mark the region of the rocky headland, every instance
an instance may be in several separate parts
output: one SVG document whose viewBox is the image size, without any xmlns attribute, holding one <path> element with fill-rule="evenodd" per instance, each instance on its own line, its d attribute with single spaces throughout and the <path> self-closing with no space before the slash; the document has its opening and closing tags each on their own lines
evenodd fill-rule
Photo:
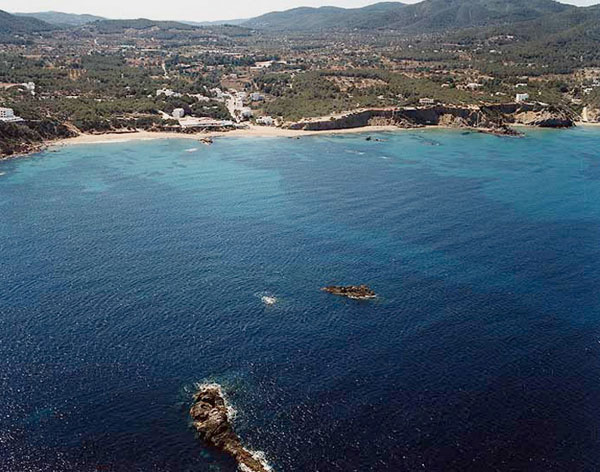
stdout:
<svg viewBox="0 0 600 472">
<path fill-rule="evenodd" d="M 271 467 L 255 453 L 245 448 L 232 427 L 230 411 L 220 385 L 215 384 L 201 385 L 198 391 L 194 396 L 194 401 L 190 411 L 190 415 L 193 421 L 193 426 L 205 442 L 230 455 L 236 460 L 239 467 L 243 472 L 272 472 Z"/>
<path fill-rule="evenodd" d="M 29 154 L 41 151 L 47 144 L 50 141 L 67 138 L 75 136 L 75 133 L 66 126 L 58 122 L 49 120 L 43 121 L 34 121 L 13 123 L 7 122 L 0 122 L 0 159 L 5 158 Z"/>
<path fill-rule="evenodd" d="M 469 129 L 498 135 L 517 136 L 522 134 L 509 126 L 515 124 L 552 128 L 562 128 L 575 126 L 575 117 L 570 111 L 554 106 L 537 103 L 509 103 L 505 104 L 474 105 L 470 106 L 437 105 L 418 107 L 407 107 L 361 110 L 327 118 L 304 120 L 286 125 L 289 129 L 311 131 L 329 131 L 343 129 L 359 128 L 376 125 L 385 125 L 408 129 L 429 126 L 436 126 L 461 129 Z"/>
<path fill-rule="evenodd" d="M 364 300 L 373 299 L 377 296 L 375 292 L 370 288 L 366 285 L 352 285 L 348 286 L 328 286 L 323 288 L 322 290 L 328 293 L 333 294 L 339 296 L 343 296 L 351 299 L 358 300 Z"/>
</svg>

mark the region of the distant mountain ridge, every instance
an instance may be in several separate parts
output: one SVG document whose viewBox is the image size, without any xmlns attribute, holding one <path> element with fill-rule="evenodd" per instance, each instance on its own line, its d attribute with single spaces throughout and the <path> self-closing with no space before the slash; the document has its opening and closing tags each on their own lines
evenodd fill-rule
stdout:
<svg viewBox="0 0 600 472">
<path fill-rule="evenodd" d="M 241 25 L 250 19 L 246 18 L 244 19 L 223 20 L 213 21 L 205 21 L 201 22 L 189 21 L 179 21 L 182 23 L 187 24 L 193 26 L 201 27 L 212 26 L 219 26 L 228 25 L 237 26 Z"/>
<path fill-rule="evenodd" d="M 14 13 L 14 15 L 24 17 L 35 18 L 43 21 L 47 23 L 59 26 L 79 26 L 96 21 L 105 19 L 103 17 L 86 14 L 75 14 L 52 11 L 45 12 L 21 13 Z"/>
<path fill-rule="evenodd" d="M 205 27 L 224 25 L 234 25 L 244 28 L 276 32 L 319 32 L 353 30 L 391 30 L 409 34 L 435 33 L 470 30 L 483 34 L 490 29 L 497 28 L 498 34 L 518 34 L 533 39 L 537 36 L 550 35 L 568 35 L 568 39 L 579 33 L 590 35 L 600 29 L 599 5 L 594 7 L 578 7 L 561 3 L 554 0 L 425 0 L 414 4 L 405 4 L 401 2 L 382 2 L 359 8 L 322 7 L 318 8 L 302 7 L 284 11 L 268 13 L 252 19 L 206 22 L 182 21 L 159 21 L 141 18 L 137 19 L 108 19 L 92 15 L 80 15 L 53 11 L 21 14 L 10 14 L 0 10 L 0 34 L 35 33 L 61 28 L 89 28 L 101 33 L 118 33 L 128 29 L 145 30 L 149 29 L 187 31 Z"/>
<path fill-rule="evenodd" d="M 162 30 L 193 30 L 199 27 L 187 23 L 172 21 L 159 21 L 142 18 L 137 19 L 132 19 L 118 20 L 104 19 L 89 23 L 84 26 L 96 29 L 99 33 L 117 33 L 127 29 L 144 30 L 155 28 Z"/>
<path fill-rule="evenodd" d="M 415 33 L 422 33 L 474 27 L 488 26 L 534 20 L 547 15 L 559 13 L 578 8 L 551 0 L 425 0 L 419 3 L 409 5 L 398 2 L 379 3 L 361 8 L 349 9 L 330 7 L 312 8 L 308 7 L 298 8 L 281 12 L 272 12 L 247 21 L 241 26 L 278 31 L 307 31 L 335 29 L 390 29 Z"/>
<path fill-rule="evenodd" d="M 24 17 L 14 15 L 0 9 L 0 34 L 13 34 L 17 33 L 26 34 L 55 30 L 57 27 L 36 18 Z"/>
<path fill-rule="evenodd" d="M 388 15 L 395 15 L 407 5 L 399 2 L 383 2 L 360 8 L 354 8 L 350 9 L 326 6 L 317 8 L 307 7 L 301 7 L 279 12 L 268 13 L 249 20 L 241 24 L 242 26 L 259 29 L 302 31 L 336 29 L 366 28 L 372 25 L 385 23 Z"/>
<path fill-rule="evenodd" d="M 185 21 L 164 21 L 141 18 L 135 19 L 110 19 L 99 16 L 87 14 L 76 14 L 53 11 L 46 11 L 48 12 L 13 13 L 12 16 L 36 19 L 58 27 L 77 27 L 94 24 L 94 26 L 103 32 L 114 32 L 124 29 L 138 29 L 142 30 L 154 27 L 161 29 L 175 29 L 184 30 L 199 27 L 230 25 L 240 25 L 248 20 L 248 18 L 231 20 L 198 22 L 183 20 Z"/>
</svg>

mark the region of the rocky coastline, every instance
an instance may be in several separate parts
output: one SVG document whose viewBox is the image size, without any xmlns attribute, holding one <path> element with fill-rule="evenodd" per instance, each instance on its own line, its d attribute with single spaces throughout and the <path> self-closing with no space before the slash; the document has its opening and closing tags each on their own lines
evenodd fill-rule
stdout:
<svg viewBox="0 0 600 472">
<path fill-rule="evenodd" d="M 49 121 L 27 121 L 16 123 L 5 123 L 0 121 L 0 161 L 34 154 L 44 150 L 56 143 L 80 136 L 134 136 L 147 130 L 127 129 L 113 129 L 88 133 L 81 133 L 78 129 L 71 125 L 48 120 Z M 166 133 L 188 137 L 207 134 L 205 132 L 193 129 L 164 127 L 162 128 L 154 128 L 148 131 L 160 135 Z M 208 145 L 212 144 L 211 137 L 200 138 L 201 143 Z M 229 132 L 227 129 L 217 129 L 216 132 L 221 133 Z"/>
<path fill-rule="evenodd" d="M 427 126 L 436 126 L 477 131 L 504 136 L 518 136 L 523 135 L 510 125 L 524 125 L 548 128 L 566 128 L 575 126 L 576 117 L 569 111 L 559 107 L 537 103 L 508 103 L 506 104 L 493 104 L 478 106 L 462 106 L 440 105 L 361 110 L 327 118 L 304 120 L 286 125 L 289 129 L 309 131 L 329 131 L 341 129 L 366 127 L 372 125 L 389 125 L 404 129 L 421 128 Z"/>
<path fill-rule="evenodd" d="M 44 121 L 31 121 L 19 123 L 0 122 L 0 160 L 14 157 L 18 157 L 42 151 L 50 141 L 72 137 L 77 134 L 66 126 L 58 122 L 50 120 Z"/>
<path fill-rule="evenodd" d="M 193 425 L 200 437 L 210 445 L 231 456 L 235 459 L 241 471 L 246 472 L 272 472 L 272 468 L 257 454 L 245 448 L 237 435 L 233 430 L 230 409 L 221 388 L 218 384 L 208 384 L 200 386 L 193 399 L 193 404 L 190 410 L 190 415 L 193 421 Z"/>
</svg>

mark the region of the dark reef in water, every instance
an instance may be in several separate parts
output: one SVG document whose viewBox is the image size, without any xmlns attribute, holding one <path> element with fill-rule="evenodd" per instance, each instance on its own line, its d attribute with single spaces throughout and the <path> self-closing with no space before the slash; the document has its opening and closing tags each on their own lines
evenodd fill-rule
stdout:
<svg viewBox="0 0 600 472">
<path fill-rule="evenodd" d="M 194 402 L 190 410 L 190 414 L 193 420 L 193 426 L 199 434 L 207 443 L 232 456 L 237 462 L 240 469 L 244 472 L 272 472 L 271 467 L 255 453 L 244 448 L 238 436 L 233 430 L 228 406 L 219 385 L 202 385 L 194 396 Z"/>
<path fill-rule="evenodd" d="M 366 285 L 362 285 L 356 286 L 350 285 L 352 286 L 329 286 L 322 289 L 325 292 L 340 296 L 344 296 L 352 299 L 359 300 L 363 300 L 376 298 L 376 293 Z"/>
</svg>

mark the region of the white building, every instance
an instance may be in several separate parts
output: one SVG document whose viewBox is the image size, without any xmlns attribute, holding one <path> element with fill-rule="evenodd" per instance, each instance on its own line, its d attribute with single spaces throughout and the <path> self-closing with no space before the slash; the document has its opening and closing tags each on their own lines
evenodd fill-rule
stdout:
<svg viewBox="0 0 600 472">
<path fill-rule="evenodd" d="M 270 61 L 266 61 L 256 62 L 253 68 L 256 69 L 263 69 L 270 68 L 273 64 L 276 61 L 271 60 Z"/>
<path fill-rule="evenodd" d="M 529 99 L 529 94 L 527 93 L 520 93 L 516 95 L 516 101 L 517 103 L 524 102 Z"/>
<path fill-rule="evenodd" d="M 262 101 L 264 100 L 264 96 L 261 94 L 257 92 L 255 92 L 250 95 L 250 100 L 255 102 L 258 101 Z"/>
<path fill-rule="evenodd" d="M 195 118 L 193 117 L 189 117 L 180 120 L 179 122 L 182 128 L 186 129 L 190 128 L 211 129 L 230 128 L 235 126 L 234 121 L 226 120 L 218 120 L 206 117 Z"/>
<path fill-rule="evenodd" d="M 431 98 L 421 98 L 419 101 L 420 104 L 423 105 L 431 105 L 435 104 L 435 100 Z"/>
<path fill-rule="evenodd" d="M 472 83 L 468 83 L 466 86 L 467 89 L 472 90 L 476 90 L 482 87 L 483 87 L 483 85 L 478 83 L 474 83 L 474 82 Z"/>
<path fill-rule="evenodd" d="M 167 97 L 173 97 L 177 98 L 182 97 L 182 94 L 169 89 L 160 89 L 156 91 L 156 95 L 157 97 L 163 95 Z"/>
<path fill-rule="evenodd" d="M 189 95 L 197 99 L 198 102 L 210 102 L 211 99 L 208 97 L 201 94 L 197 94 L 193 95 Z"/>
<path fill-rule="evenodd" d="M 253 114 L 252 110 L 248 107 L 244 107 L 239 110 L 239 112 L 240 118 L 246 120 L 250 119 L 253 115 Z"/>
<path fill-rule="evenodd" d="M 209 91 L 214 95 L 216 101 L 225 101 L 228 97 L 229 99 L 230 95 L 226 93 L 225 93 L 219 88 L 214 88 Z"/>
<path fill-rule="evenodd" d="M 14 114 L 14 110 L 11 108 L 0 108 L 0 121 L 7 122 L 19 122 L 24 120 L 20 117 L 19 117 Z"/>
<path fill-rule="evenodd" d="M 34 82 L 28 82 L 21 85 L 29 92 L 33 95 L 35 95 L 35 89 L 36 87 Z"/>
<path fill-rule="evenodd" d="M 172 113 L 173 118 L 179 119 L 184 117 L 185 116 L 185 112 L 183 108 L 175 108 Z"/>
<path fill-rule="evenodd" d="M 270 116 L 264 116 L 257 118 L 256 122 L 258 125 L 269 126 L 273 126 L 275 122 L 274 123 L 274 119 Z"/>
</svg>

